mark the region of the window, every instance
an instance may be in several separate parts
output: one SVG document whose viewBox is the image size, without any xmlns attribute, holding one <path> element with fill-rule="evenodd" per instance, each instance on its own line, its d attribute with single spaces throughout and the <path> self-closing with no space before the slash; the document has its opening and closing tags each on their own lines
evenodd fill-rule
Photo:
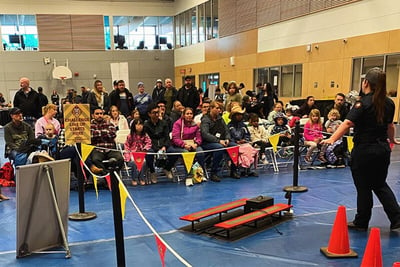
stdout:
<svg viewBox="0 0 400 267">
<path fill-rule="evenodd" d="M 180 37 L 180 46 L 186 46 L 186 36 L 185 19 L 185 13 L 183 13 L 179 15 L 179 19 Z"/>
<path fill-rule="evenodd" d="M 369 57 L 366 57 L 363 59 L 362 74 L 364 74 L 370 69 L 374 67 L 378 67 L 382 69 L 383 69 L 384 63 L 384 56 L 373 56 Z"/>
<path fill-rule="evenodd" d="M 198 42 L 199 38 L 198 37 L 198 23 L 197 18 L 198 20 L 197 13 L 197 7 L 195 7 L 190 10 L 191 32 L 191 44 L 199 43 Z"/>
<path fill-rule="evenodd" d="M 215 38 L 218 38 L 218 0 L 210 0 L 199 5 L 177 15 L 174 18 L 175 45 L 178 47 L 181 47 L 189 45 L 194 44 Z"/>
<path fill-rule="evenodd" d="M 212 24 L 213 26 L 212 9 L 212 3 L 213 2 L 209 1 L 204 4 L 205 6 L 205 11 L 206 29 L 206 34 L 207 40 L 209 40 L 213 38 L 212 29 L 213 31 Z"/>
<path fill-rule="evenodd" d="M 172 17 L 142 16 L 113 16 L 114 49 L 171 49 L 174 43 L 173 36 L 173 24 Z M 105 29 L 107 26 L 105 23 Z"/>
<path fill-rule="evenodd" d="M 398 55 L 388 55 L 386 61 L 386 65 L 385 69 L 387 78 L 386 82 L 388 95 L 392 97 L 397 97 L 397 91 L 399 80 L 400 54 L 396 54 Z"/>
<path fill-rule="evenodd" d="M 199 42 L 203 42 L 205 41 L 206 31 L 205 33 L 206 28 L 205 25 L 206 21 L 205 12 L 205 3 L 204 3 L 198 6 L 198 16 L 199 22 L 198 26 L 199 32 Z"/>
<path fill-rule="evenodd" d="M 397 97 L 397 89 L 399 85 L 399 70 L 400 54 L 392 54 L 390 55 L 378 55 L 366 57 L 354 58 L 353 59 L 352 79 L 351 90 L 360 91 L 362 78 L 361 77 L 370 69 L 376 67 L 382 68 L 386 73 L 386 82 L 388 95 L 392 97 Z"/>
<path fill-rule="evenodd" d="M 192 44 L 192 20 L 191 22 L 192 17 L 191 10 L 189 10 L 184 13 L 185 19 L 185 21 L 184 19 L 185 24 L 186 42 L 185 40 L 187 46 Z"/>
<path fill-rule="evenodd" d="M 105 46 L 106 50 L 110 50 L 111 48 L 111 40 L 110 25 L 109 16 L 104 16 L 104 36 Z"/>
<path fill-rule="evenodd" d="M 219 82 L 219 73 L 208 73 L 210 74 L 205 74 L 199 75 L 199 78 L 200 86 L 203 90 L 205 93 L 205 91 L 209 86 L 210 85 L 214 85 L 218 86 Z"/>
<path fill-rule="evenodd" d="M 218 38 L 219 34 L 218 33 L 218 0 L 212 0 L 212 38 Z"/>
<path fill-rule="evenodd" d="M 301 93 L 302 81 L 302 64 L 297 64 L 295 65 L 289 65 L 270 67 L 260 68 L 254 70 L 254 78 L 255 76 L 254 84 L 260 83 L 264 84 L 269 83 L 273 86 L 272 87 L 276 94 L 280 97 L 300 97 L 302 92 Z"/>
<path fill-rule="evenodd" d="M 35 15 L 0 15 L 1 35 L 4 50 L 8 51 L 27 50 L 38 50 L 38 36 L 36 23 L 36 19 Z"/>
</svg>

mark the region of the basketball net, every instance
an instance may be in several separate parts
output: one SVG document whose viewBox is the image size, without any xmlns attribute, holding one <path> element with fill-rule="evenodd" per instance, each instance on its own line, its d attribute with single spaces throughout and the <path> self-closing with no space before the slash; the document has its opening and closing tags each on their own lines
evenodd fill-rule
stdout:
<svg viewBox="0 0 400 267">
<path fill-rule="evenodd" d="M 62 85 L 66 85 L 66 77 L 62 76 L 64 77 L 60 77 L 61 83 Z"/>
</svg>

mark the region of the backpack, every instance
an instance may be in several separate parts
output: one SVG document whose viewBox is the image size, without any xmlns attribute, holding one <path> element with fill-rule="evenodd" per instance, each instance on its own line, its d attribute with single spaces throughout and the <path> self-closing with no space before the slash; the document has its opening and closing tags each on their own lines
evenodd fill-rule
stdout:
<svg viewBox="0 0 400 267">
<path fill-rule="evenodd" d="M 10 162 L 6 162 L 0 169 L 0 186 L 9 187 L 15 187 L 14 174 L 14 170 L 12 165 Z"/>
<path fill-rule="evenodd" d="M 4 179 L 8 181 L 14 180 L 14 170 L 12 164 L 10 162 L 6 162 L 0 169 L 0 178 Z"/>
<path fill-rule="evenodd" d="M 201 166 L 198 162 L 195 162 L 193 165 L 190 173 L 193 177 L 193 183 L 201 183 L 205 177 L 204 174 L 203 168 Z"/>
</svg>

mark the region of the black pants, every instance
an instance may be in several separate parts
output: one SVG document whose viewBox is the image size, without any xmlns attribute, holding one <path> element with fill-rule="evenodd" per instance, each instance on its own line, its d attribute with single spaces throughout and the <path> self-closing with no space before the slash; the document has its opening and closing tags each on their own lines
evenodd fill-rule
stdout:
<svg viewBox="0 0 400 267">
<path fill-rule="evenodd" d="M 92 161 L 95 166 L 104 170 L 106 170 L 106 166 L 104 165 L 102 161 L 104 160 L 108 160 L 112 158 L 115 158 L 117 161 L 117 166 L 122 167 L 124 161 L 120 151 L 113 151 L 101 152 L 95 149 L 94 148 L 91 154 L 92 160 Z"/>
<path fill-rule="evenodd" d="M 265 154 L 265 151 L 266 147 L 270 146 L 270 144 L 264 141 L 261 140 L 253 142 L 253 146 L 256 145 L 260 147 L 260 155 Z"/>
<path fill-rule="evenodd" d="M 400 208 L 397 202 L 396 198 L 391 189 L 386 182 L 391 153 L 389 145 L 387 142 L 374 142 L 376 143 L 360 144 L 355 144 L 351 154 L 352 158 L 352 162 L 351 169 L 353 178 L 357 191 L 357 213 L 353 222 L 356 225 L 362 227 L 368 227 L 369 222 L 373 205 L 373 197 L 372 192 L 374 192 L 383 206 L 384 210 L 388 217 L 392 225 L 400 222 Z"/>
</svg>

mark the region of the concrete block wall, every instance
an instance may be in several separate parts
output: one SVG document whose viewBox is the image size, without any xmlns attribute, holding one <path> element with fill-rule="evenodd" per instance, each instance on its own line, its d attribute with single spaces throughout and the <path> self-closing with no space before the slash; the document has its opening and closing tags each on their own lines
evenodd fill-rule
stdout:
<svg viewBox="0 0 400 267">
<path fill-rule="evenodd" d="M 38 86 L 42 86 L 45 94 L 49 96 L 53 90 L 57 90 L 60 96 L 65 96 L 67 89 L 73 88 L 80 92 L 80 86 L 85 86 L 93 89 L 93 84 L 96 79 L 102 80 L 105 87 L 109 93 L 112 89 L 112 81 L 110 63 L 128 62 L 129 70 L 129 79 L 130 89 L 133 94 L 137 94 L 137 89 L 136 85 L 140 81 L 144 82 L 146 91 L 151 92 L 155 84 L 157 79 L 174 78 L 174 54 L 173 50 L 152 50 L 132 51 L 124 50 L 122 51 L 66 52 L 14 51 L 4 51 L 0 52 L 0 90 L 8 101 L 13 101 L 10 98 L 10 92 L 19 89 L 19 79 L 22 77 L 28 77 L 31 81 L 31 86 L 36 90 Z M 56 59 L 57 66 L 65 64 L 67 60 L 73 75 L 72 79 L 66 81 L 65 86 L 58 80 L 54 80 L 52 76 L 53 63 Z M 50 58 L 51 64 L 45 64 L 43 59 L 46 57 Z M 176 87 L 181 87 L 181 81 L 179 81 Z M 79 76 L 74 76 L 74 73 L 79 73 Z"/>
</svg>

